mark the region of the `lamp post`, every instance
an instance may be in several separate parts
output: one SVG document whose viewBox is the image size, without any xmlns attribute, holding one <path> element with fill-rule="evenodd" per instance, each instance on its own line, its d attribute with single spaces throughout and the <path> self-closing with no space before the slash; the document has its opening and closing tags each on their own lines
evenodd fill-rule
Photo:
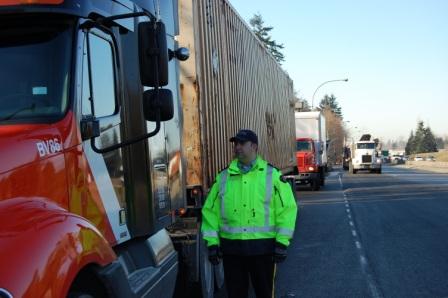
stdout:
<svg viewBox="0 0 448 298">
<path fill-rule="evenodd" d="M 319 88 L 328 83 L 332 82 L 336 82 L 341 81 L 348 82 L 348 78 L 344 79 L 342 79 L 332 80 L 326 81 L 321 84 L 318 86 L 313 94 L 312 99 L 312 108 L 310 109 L 314 109 L 314 99 L 315 95 Z"/>
</svg>

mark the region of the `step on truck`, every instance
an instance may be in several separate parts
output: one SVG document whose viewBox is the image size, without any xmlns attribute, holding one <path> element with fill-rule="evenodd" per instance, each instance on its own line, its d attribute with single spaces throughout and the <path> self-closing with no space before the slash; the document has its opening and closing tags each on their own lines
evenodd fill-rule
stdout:
<svg viewBox="0 0 448 298">
<path fill-rule="evenodd" d="M 309 184 L 312 190 L 319 190 L 325 183 L 325 174 L 327 170 L 327 150 L 326 123 L 323 114 L 319 111 L 314 111 L 312 112 L 295 112 L 295 124 L 296 146 L 296 174 L 295 176 L 296 184 Z"/>
<path fill-rule="evenodd" d="M 212 296 L 215 284 L 222 285 L 222 267 L 211 267 L 199 231 L 201 206 L 215 175 L 232 157 L 227 140 L 240 127 L 254 128 L 259 134 L 262 154 L 286 171 L 293 166 L 294 120 L 290 101 L 293 97 L 292 82 L 226 1 L 222 1 L 126 0 L 0 0 L 0 297 L 183 297 Z M 195 49 L 188 61 L 188 50 L 177 44 Z M 183 35 L 191 42 L 181 43 Z"/>
</svg>

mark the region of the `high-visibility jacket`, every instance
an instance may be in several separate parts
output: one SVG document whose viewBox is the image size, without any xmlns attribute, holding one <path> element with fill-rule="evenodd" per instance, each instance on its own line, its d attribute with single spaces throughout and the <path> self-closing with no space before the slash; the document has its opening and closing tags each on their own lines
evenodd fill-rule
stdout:
<svg viewBox="0 0 448 298">
<path fill-rule="evenodd" d="M 297 207 L 294 195 L 289 184 L 281 181 L 279 171 L 258 156 L 255 163 L 250 171 L 244 174 L 240 171 L 237 160 L 233 160 L 228 168 L 219 173 L 208 195 L 202 210 L 202 223 L 201 230 L 204 238 L 207 242 L 208 246 L 217 245 L 226 240 L 239 240 L 245 242 L 265 239 L 275 241 L 287 246 L 293 235 L 297 213 Z"/>
</svg>

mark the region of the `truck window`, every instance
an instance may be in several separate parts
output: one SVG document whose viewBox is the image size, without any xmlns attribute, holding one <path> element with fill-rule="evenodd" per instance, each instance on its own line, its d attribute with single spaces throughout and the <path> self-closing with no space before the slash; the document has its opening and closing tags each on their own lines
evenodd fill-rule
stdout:
<svg viewBox="0 0 448 298">
<path fill-rule="evenodd" d="M 297 141 L 297 146 L 296 151 L 312 151 L 312 146 L 311 142 L 307 141 Z"/>
<path fill-rule="evenodd" d="M 56 20 L 50 18 L 46 21 L 30 19 L 13 22 L 6 20 L 7 24 L 0 24 L 0 122 L 50 122 L 55 121 L 63 115 L 68 105 L 72 40 L 74 27 L 72 22 Z"/>
<path fill-rule="evenodd" d="M 375 144 L 373 143 L 358 143 L 357 145 L 357 149 L 375 149 Z"/>
<path fill-rule="evenodd" d="M 111 42 L 93 33 L 89 33 L 84 47 L 83 66 L 82 101 L 82 110 L 84 115 L 90 115 L 94 114 L 97 117 L 109 116 L 114 114 L 116 110 L 115 72 L 113 52 Z M 89 57 L 90 59 L 90 71 L 93 91 L 90 90 L 89 81 Z M 92 109 L 92 104 L 91 99 L 93 102 L 93 112 Z"/>
</svg>

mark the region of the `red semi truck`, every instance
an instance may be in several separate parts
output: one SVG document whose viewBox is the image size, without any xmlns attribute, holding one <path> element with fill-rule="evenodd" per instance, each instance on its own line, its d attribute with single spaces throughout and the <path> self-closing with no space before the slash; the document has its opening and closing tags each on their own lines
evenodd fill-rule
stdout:
<svg viewBox="0 0 448 298">
<path fill-rule="evenodd" d="M 186 59 L 185 50 L 177 48 L 175 41 L 175 21 L 172 1 L 161 1 L 159 6 L 151 1 L 2 0 L 0 6 L 0 291 L 1 297 L 172 297 L 178 270 L 178 255 L 165 227 L 172 222 L 177 208 L 184 205 L 183 193 L 173 191 L 168 198 L 168 187 L 179 179 L 178 147 L 164 140 L 168 136 L 179 139 L 177 124 L 172 119 L 180 110 L 172 101 L 178 96 L 177 61 L 173 58 Z"/>
<path fill-rule="evenodd" d="M 318 190 L 325 184 L 325 174 L 327 166 L 327 145 L 325 119 L 321 112 L 295 112 L 296 138 L 296 158 L 297 164 L 296 177 L 296 184 L 309 184 L 312 190 Z"/>
</svg>

